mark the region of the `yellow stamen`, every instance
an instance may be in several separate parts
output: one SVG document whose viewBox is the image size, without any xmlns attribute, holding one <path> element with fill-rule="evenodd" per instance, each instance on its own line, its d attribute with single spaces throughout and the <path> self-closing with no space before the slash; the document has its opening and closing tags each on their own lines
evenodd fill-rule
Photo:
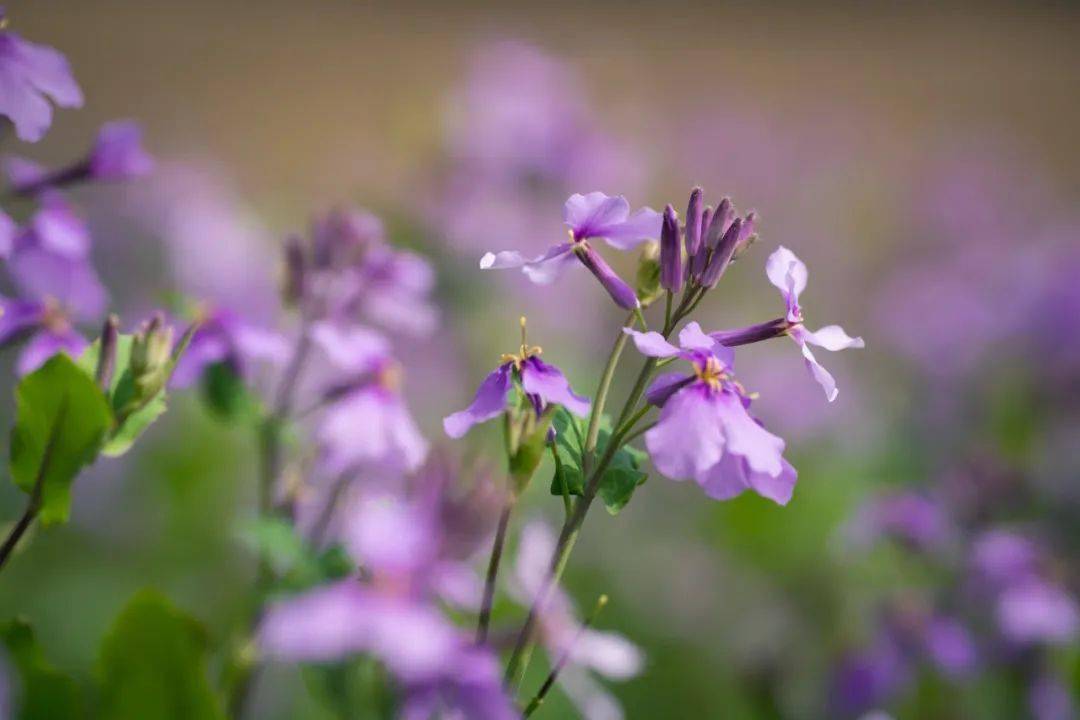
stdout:
<svg viewBox="0 0 1080 720">
<path fill-rule="evenodd" d="M 521 341 L 518 354 L 503 353 L 500 357 L 499 363 L 500 365 L 510 362 L 514 363 L 515 369 L 520 370 L 521 364 L 530 357 L 542 354 L 542 348 L 539 346 L 529 346 L 527 340 L 527 333 L 526 328 L 527 322 L 525 316 L 521 316 L 519 322 L 521 333 Z"/>
<path fill-rule="evenodd" d="M 376 379 L 378 385 L 387 390 L 394 391 L 398 391 L 401 387 L 404 376 L 403 368 L 397 363 L 388 363 L 378 371 Z"/>
</svg>

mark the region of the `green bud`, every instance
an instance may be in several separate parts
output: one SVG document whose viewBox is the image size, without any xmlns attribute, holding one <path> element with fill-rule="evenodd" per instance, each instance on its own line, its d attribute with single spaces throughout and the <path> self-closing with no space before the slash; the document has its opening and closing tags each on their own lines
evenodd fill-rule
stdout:
<svg viewBox="0 0 1080 720">
<path fill-rule="evenodd" d="M 132 401 L 138 406 L 152 399 L 164 386 L 172 370 L 172 357 L 174 333 L 172 327 L 165 325 L 162 315 L 157 314 L 149 322 L 145 323 L 133 337 L 129 359 L 129 366 L 135 391 Z"/>
<path fill-rule="evenodd" d="M 636 275 L 636 294 L 642 306 L 646 307 L 663 295 L 664 291 L 660 283 L 661 269 L 659 259 L 659 245 L 655 241 L 643 244 L 643 251 L 640 257 Z"/>
<path fill-rule="evenodd" d="M 557 406 L 549 406 L 538 418 L 534 412 L 525 413 L 518 437 L 518 442 L 514 451 L 508 455 L 509 461 L 509 470 L 515 494 L 519 494 L 524 491 L 540 463 L 547 445 L 547 438 Z"/>
</svg>

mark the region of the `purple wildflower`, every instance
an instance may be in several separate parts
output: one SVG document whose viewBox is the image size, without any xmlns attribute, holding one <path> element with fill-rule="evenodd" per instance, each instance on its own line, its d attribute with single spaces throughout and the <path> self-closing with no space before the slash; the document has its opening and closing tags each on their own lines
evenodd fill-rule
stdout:
<svg viewBox="0 0 1080 720">
<path fill-rule="evenodd" d="M 585 720 L 605 720 L 623 717 L 622 709 L 615 698 L 590 676 L 596 674 L 610 680 L 626 680 L 638 675 L 644 664 L 644 655 L 638 647 L 621 635 L 589 628 L 582 629 L 570 597 L 557 587 L 545 605 L 539 621 L 540 638 L 553 662 L 565 655 L 568 660 L 559 677 L 561 687 L 580 710 Z M 521 604 L 531 605 L 543 587 L 550 560 L 555 550 L 555 536 L 543 522 L 533 520 L 522 529 L 510 591 Z"/>
<path fill-rule="evenodd" d="M 950 529 L 946 514 L 938 502 L 924 495 L 913 492 L 901 492 L 874 498 L 861 508 L 849 527 L 850 538 L 860 545 L 871 545 L 881 538 L 891 538 L 916 550 L 929 551 L 938 548 L 948 539 Z"/>
<path fill-rule="evenodd" d="M 923 641 L 924 649 L 928 657 L 943 675 L 950 677 L 964 677 L 974 669 L 977 663 L 977 652 L 973 639 L 965 626 L 955 619 L 947 616 L 938 615 L 931 618 L 923 624 Z"/>
<path fill-rule="evenodd" d="M 668 373 L 658 377 L 646 393 L 650 403 L 662 407 L 659 423 L 645 434 L 645 441 L 655 467 L 667 477 L 677 480 L 693 478 L 710 497 L 721 500 L 730 499 L 749 489 L 782 505 L 790 501 L 797 476 L 796 471 L 782 456 L 785 444 L 782 439 L 770 433 L 748 412 L 750 397 L 732 375 L 733 352 L 703 333 L 699 325 L 691 322 L 679 334 L 680 350 L 655 332 L 644 333 L 624 328 L 644 355 L 657 358 L 679 357 L 693 364 L 693 375 Z"/>
<path fill-rule="evenodd" d="M 767 259 L 766 272 L 770 282 L 780 290 L 786 304 L 786 314 L 784 318 L 738 330 L 717 332 L 710 334 L 715 340 L 727 346 L 732 347 L 786 334 L 792 338 L 800 348 L 807 368 L 812 378 L 820 384 L 830 402 L 834 401 L 838 393 L 834 378 L 816 359 L 808 345 L 812 344 L 833 352 L 848 348 L 864 348 L 864 343 L 861 337 L 851 338 L 839 325 L 828 325 L 816 331 L 807 330 L 803 323 L 803 312 L 799 302 L 799 296 L 806 286 L 808 275 L 806 266 L 786 247 L 781 246 Z"/>
<path fill-rule="evenodd" d="M 569 230 L 570 242 L 554 245 L 543 254 L 530 260 L 517 251 L 488 252 L 480 260 L 480 269 L 505 269 L 520 268 L 536 284 L 552 283 L 572 263 L 574 255 L 594 274 L 618 306 L 628 309 L 636 308 L 639 304 L 633 290 L 620 278 L 591 246 L 590 240 L 601 239 L 617 249 L 629 250 L 646 241 L 659 239 L 662 222 L 661 215 L 650 208 L 643 208 L 631 214 L 629 204 L 623 196 L 611 197 L 599 192 L 593 192 L 586 195 L 574 194 L 566 202 L 564 208 L 564 221 Z"/>
<path fill-rule="evenodd" d="M 18 375 L 30 373 L 55 354 L 62 352 L 76 358 L 84 351 L 88 343 L 74 328 L 68 315 L 55 301 L 43 302 L 0 298 L 0 348 L 27 336 L 31 337 L 20 354 L 17 364 Z"/>
<path fill-rule="evenodd" d="M 0 7 L 0 114 L 8 117 L 14 125 L 17 136 L 23 141 L 36 142 L 44 136 L 52 122 L 52 109 L 47 97 L 60 107 L 80 107 L 83 103 L 83 95 L 72 74 L 66 58 L 54 48 L 29 42 L 13 31 L 6 29 L 7 17 Z"/>
<path fill-rule="evenodd" d="M 14 191 L 24 195 L 35 194 L 51 188 L 57 188 L 84 181 L 120 181 L 143 176 L 152 171 L 154 164 L 153 158 L 142 148 L 142 128 L 134 121 L 113 121 L 102 126 L 92 149 L 86 158 L 66 167 L 50 171 L 34 162 L 20 157 L 11 157 L 4 160 L 4 170 Z"/>
<path fill-rule="evenodd" d="M 589 399 L 575 394 L 567 379 L 560 369 L 539 359 L 542 348 L 528 345 L 524 336 L 524 318 L 522 318 L 522 343 L 517 354 L 504 354 L 498 367 L 486 377 L 479 387 L 472 403 L 465 409 L 445 417 L 443 421 L 444 432 L 454 439 L 462 437 L 475 425 L 485 422 L 502 414 L 506 408 L 508 397 L 517 382 L 539 413 L 548 404 L 560 405 L 580 417 L 587 417 L 591 406 Z"/>
<path fill-rule="evenodd" d="M 49 192 L 41 196 L 39 208 L 27 224 L 13 239 L 12 252 L 17 254 L 22 250 L 34 248 L 62 257 L 74 260 L 84 260 L 88 255 L 92 244 L 89 230 L 84 221 L 65 199 L 58 192 Z"/>
<path fill-rule="evenodd" d="M 1003 635 L 1012 642 L 1020 644 L 1069 644 L 1080 635 L 1080 608 L 1075 599 L 1059 586 L 1042 580 L 1030 580 L 1006 589 L 998 599 L 996 614 L 999 627 Z"/>
<path fill-rule="evenodd" d="M 223 308 L 214 308 L 201 311 L 202 321 L 188 348 L 179 361 L 172 376 L 171 383 L 174 387 L 187 387 L 199 380 L 206 368 L 219 363 L 225 364 L 240 378 L 250 382 L 253 368 L 256 363 L 267 362 L 276 365 L 283 365 L 288 359 L 289 347 L 285 338 L 275 332 L 252 324 L 233 311 Z"/>
<path fill-rule="evenodd" d="M 437 518 L 422 506 L 393 496 L 375 496 L 362 499 L 355 507 L 345 532 L 345 545 L 351 555 L 364 561 L 363 580 L 347 579 L 272 605 L 259 631 L 259 645 L 272 657 L 286 661 L 328 662 L 368 653 L 381 661 L 404 689 L 404 717 L 422 717 L 433 708 L 449 706 L 480 720 L 514 718 L 512 707 L 501 691 L 497 665 L 486 649 L 477 647 L 437 609 L 442 562 Z"/>
</svg>

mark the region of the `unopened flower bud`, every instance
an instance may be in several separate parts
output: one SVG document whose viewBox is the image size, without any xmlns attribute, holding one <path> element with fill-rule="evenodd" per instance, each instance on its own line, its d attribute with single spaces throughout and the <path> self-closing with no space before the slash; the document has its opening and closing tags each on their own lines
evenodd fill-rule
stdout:
<svg viewBox="0 0 1080 720">
<path fill-rule="evenodd" d="M 689 272 L 691 277 L 698 280 L 707 263 L 708 254 L 709 250 L 703 240 L 703 236 L 710 224 L 714 211 L 712 207 L 706 207 L 702 212 L 702 216 L 700 226 L 700 231 L 702 238 L 699 242 L 696 252 L 689 257 Z"/>
<path fill-rule="evenodd" d="M 99 386 L 107 393 L 110 387 L 116 363 L 116 355 L 118 335 L 119 319 L 115 314 L 110 314 L 103 325 L 102 332 L 99 342 L 99 351 L 98 360 L 95 372 L 95 378 Z"/>
<path fill-rule="evenodd" d="M 726 269 L 729 263 L 741 233 L 743 222 L 742 218 L 736 218 L 728 228 L 711 254 L 708 264 L 700 280 L 702 286 L 710 289 L 715 286 Z"/>
<path fill-rule="evenodd" d="M 682 252 L 679 223 L 675 212 L 671 205 L 667 205 L 664 212 L 660 244 L 660 283 L 663 288 L 672 292 L 679 292 L 683 284 L 683 275 Z"/>
<path fill-rule="evenodd" d="M 687 208 L 685 223 L 685 245 L 688 258 L 692 258 L 696 255 L 702 244 L 702 225 L 704 208 L 702 204 L 703 190 L 699 187 L 695 187 L 691 193 Z"/>
<path fill-rule="evenodd" d="M 660 254 L 659 243 L 650 241 L 642 244 L 642 248 L 635 279 L 636 293 L 642 307 L 646 307 L 663 295 L 664 291 L 660 284 L 660 264 L 659 260 Z"/>
<path fill-rule="evenodd" d="M 163 314 L 157 313 L 133 336 L 129 360 L 129 367 L 140 399 L 147 401 L 163 387 L 170 370 L 173 341 L 173 327 L 165 325 Z"/>
<path fill-rule="evenodd" d="M 585 242 L 578 242 L 574 251 L 583 264 L 589 269 L 600 282 L 618 306 L 631 311 L 641 306 L 633 289 L 619 277 L 600 255 Z"/>
</svg>

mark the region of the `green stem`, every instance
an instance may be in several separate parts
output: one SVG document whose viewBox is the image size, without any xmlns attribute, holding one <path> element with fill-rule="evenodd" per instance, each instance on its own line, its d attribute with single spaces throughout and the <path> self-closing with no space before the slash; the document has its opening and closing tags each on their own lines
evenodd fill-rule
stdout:
<svg viewBox="0 0 1080 720">
<path fill-rule="evenodd" d="M 622 328 L 632 324 L 637 315 L 636 311 L 630 313 L 624 323 L 620 325 L 617 337 L 602 374 L 592 407 L 583 452 L 583 469 L 587 476 L 589 472 L 592 458 L 598 439 L 602 414 L 618 362 L 629 337 Z"/>
<path fill-rule="evenodd" d="M 569 660 L 573 647 L 595 621 L 600 612 L 606 605 L 608 601 L 607 595 L 601 595 L 593 611 L 584 621 L 571 641 L 553 666 L 537 694 L 530 702 L 523 712 L 523 717 L 528 718 L 541 705 L 556 681 L 558 676 Z"/>
<path fill-rule="evenodd" d="M 517 499 L 511 492 L 500 515 L 493 546 L 489 561 L 476 634 L 476 644 L 481 645 L 486 642 L 494 596 L 496 581 L 505 542 L 509 521 Z"/>
</svg>

